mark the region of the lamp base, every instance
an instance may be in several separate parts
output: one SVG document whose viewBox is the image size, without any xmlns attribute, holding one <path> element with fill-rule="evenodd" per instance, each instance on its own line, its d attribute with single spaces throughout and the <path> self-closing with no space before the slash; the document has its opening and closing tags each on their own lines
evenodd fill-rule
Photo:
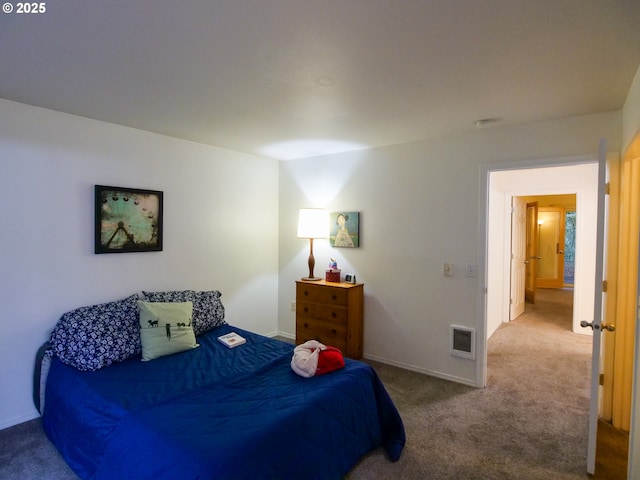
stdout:
<svg viewBox="0 0 640 480">
<path fill-rule="evenodd" d="M 302 281 L 306 281 L 313 282 L 322 280 L 322 278 L 320 277 L 305 277 L 301 278 Z"/>
</svg>

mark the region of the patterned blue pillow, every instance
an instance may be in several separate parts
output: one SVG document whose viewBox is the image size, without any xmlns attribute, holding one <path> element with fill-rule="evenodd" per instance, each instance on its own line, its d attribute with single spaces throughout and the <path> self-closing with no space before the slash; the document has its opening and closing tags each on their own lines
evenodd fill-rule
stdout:
<svg viewBox="0 0 640 480">
<path fill-rule="evenodd" d="M 82 371 L 94 371 L 113 363 L 121 361 L 141 353 L 141 345 L 139 328 L 138 295 L 133 295 L 122 300 L 96 305 L 82 307 L 63 314 L 51 333 L 50 342 L 52 351 L 61 361 Z"/>
<path fill-rule="evenodd" d="M 201 334 L 222 325 L 226 325 L 225 316 L 225 310 L 220 298 L 222 293 L 218 291 L 203 291 L 183 290 L 181 291 L 151 292 L 142 291 L 146 301 L 153 302 L 182 302 L 191 301 L 193 304 L 193 328 L 196 335 Z"/>
</svg>

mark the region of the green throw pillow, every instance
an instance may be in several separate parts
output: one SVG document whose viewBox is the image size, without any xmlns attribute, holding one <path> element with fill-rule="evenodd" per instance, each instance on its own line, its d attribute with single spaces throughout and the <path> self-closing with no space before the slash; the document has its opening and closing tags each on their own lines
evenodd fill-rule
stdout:
<svg viewBox="0 0 640 480">
<path fill-rule="evenodd" d="M 193 306 L 192 302 L 177 302 L 167 303 L 138 301 L 140 312 L 139 318 L 142 349 L 142 360 L 145 361 L 195 348 L 199 346 L 196 342 L 192 324 L 192 318 Z"/>
</svg>

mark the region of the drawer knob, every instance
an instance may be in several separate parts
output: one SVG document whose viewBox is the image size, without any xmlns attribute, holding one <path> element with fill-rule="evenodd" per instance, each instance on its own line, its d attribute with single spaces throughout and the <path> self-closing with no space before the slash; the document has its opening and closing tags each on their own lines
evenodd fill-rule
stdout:
<svg viewBox="0 0 640 480">
<path fill-rule="evenodd" d="M 307 313 L 308 311 L 308 307 L 304 307 L 304 312 Z"/>
<path fill-rule="evenodd" d="M 332 329 L 332 334 L 336 335 L 337 333 L 336 329 Z"/>
<path fill-rule="evenodd" d="M 308 296 L 309 292 L 308 291 L 304 291 L 303 294 L 306 296 Z"/>
<path fill-rule="evenodd" d="M 308 323 L 304 323 L 304 328 L 308 328 Z"/>
<path fill-rule="evenodd" d="M 337 313 L 336 312 L 332 312 L 332 314 L 331 314 L 333 318 L 336 318 L 337 317 Z"/>
<path fill-rule="evenodd" d="M 337 300 L 337 295 L 332 295 L 332 298 L 334 301 Z"/>
</svg>

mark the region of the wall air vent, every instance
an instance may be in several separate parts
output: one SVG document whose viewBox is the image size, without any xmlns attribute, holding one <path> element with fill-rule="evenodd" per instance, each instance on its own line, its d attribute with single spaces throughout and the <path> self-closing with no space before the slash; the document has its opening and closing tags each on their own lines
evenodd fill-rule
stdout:
<svg viewBox="0 0 640 480">
<path fill-rule="evenodd" d="M 468 359 L 475 360 L 475 329 L 456 325 L 451 325 L 450 352 L 453 355 Z"/>
</svg>

